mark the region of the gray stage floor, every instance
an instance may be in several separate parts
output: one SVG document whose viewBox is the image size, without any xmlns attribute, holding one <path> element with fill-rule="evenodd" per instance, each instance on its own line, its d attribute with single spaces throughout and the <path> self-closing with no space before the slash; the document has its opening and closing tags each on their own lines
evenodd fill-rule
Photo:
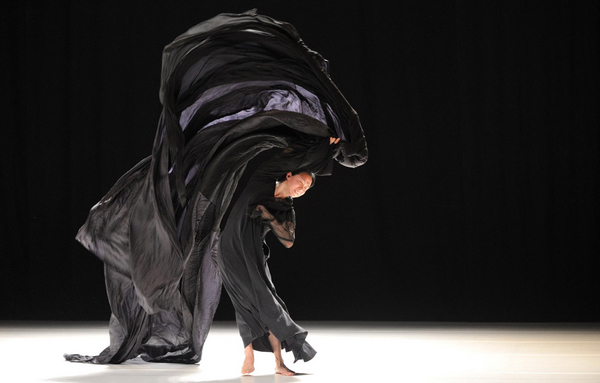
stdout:
<svg viewBox="0 0 600 383">
<path fill-rule="evenodd" d="M 286 365 L 301 374 L 291 377 L 273 376 L 273 354 L 257 353 L 255 374 L 243 377 L 239 374 L 243 357 L 242 345 L 233 323 L 215 323 L 205 345 L 203 359 L 199 365 L 153 364 L 136 359 L 120 365 L 91 365 L 65 362 L 62 357 L 63 352 L 95 355 L 108 344 L 107 324 L 93 323 L 30 323 L 0 322 L 0 354 L 2 382 L 100 382 L 121 383 L 188 382 L 253 383 L 280 382 L 368 382 L 485 382 L 600 382 L 600 325 L 536 324 L 353 323 L 309 322 L 299 323 L 309 331 L 308 340 L 319 353 L 313 360 L 305 364 L 301 362 L 294 364 L 291 354 L 285 354 Z"/>
</svg>

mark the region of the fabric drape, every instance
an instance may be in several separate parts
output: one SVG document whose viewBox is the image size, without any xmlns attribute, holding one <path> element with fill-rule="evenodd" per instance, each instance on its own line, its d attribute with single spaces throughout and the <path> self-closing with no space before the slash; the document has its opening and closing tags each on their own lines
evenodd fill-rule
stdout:
<svg viewBox="0 0 600 383">
<path fill-rule="evenodd" d="M 160 98 L 163 108 L 157 129 L 152 153 L 119 179 L 110 191 L 91 209 L 88 219 L 77 235 L 77 240 L 104 262 L 107 292 L 112 312 L 110 323 L 110 346 L 97 356 L 65 355 L 68 360 L 98 363 L 119 363 L 139 355 L 147 361 L 198 363 L 220 296 L 222 277 L 217 266 L 221 222 L 248 162 L 266 150 L 275 149 L 285 161 L 279 163 L 327 175 L 331 173 L 333 159 L 347 167 L 361 166 L 367 159 L 366 143 L 358 117 L 329 77 L 326 60 L 305 45 L 292 25 L 249 11 L 242 14 L 221 14 L 190 29 L 164 48 Z M 328 137 L 340 137 L 342 141 L 335 148 L 329 145 Z"/>
</svg>

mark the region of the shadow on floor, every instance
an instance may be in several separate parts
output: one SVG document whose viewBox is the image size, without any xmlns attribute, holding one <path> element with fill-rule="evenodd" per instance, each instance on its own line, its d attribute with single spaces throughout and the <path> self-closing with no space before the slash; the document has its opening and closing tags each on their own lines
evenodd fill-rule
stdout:
<svg viewBox="0 0 600 383">
<path fill-rule="evenodd" d="M 287 377 L 275 374 L 263 375 L 248 375 L 227 379 L 209 380 L 200 378 L 196 379 L 192 378 L 186 379 L 187 375 L 196 375 L 197 377 L 198 372 L 172 370 L 167 372 L 163 371 L 158 375 L 154 371 L 134 370 L 128 369 L 127 371 L 112 369 L 97 373 L 50 378 L 44 381 L 50 382 L 63 383 L 78 383 L 82 382 L 91 383 L 104 383 L 108 382 L 115 383 L 163 383 L 167 382 L 188 383 L 265 383 L 277 382 L 284 383 L 301 382 L 300 376 L 308 374 L 299 374 L 296 376 Z"/>
</svg>

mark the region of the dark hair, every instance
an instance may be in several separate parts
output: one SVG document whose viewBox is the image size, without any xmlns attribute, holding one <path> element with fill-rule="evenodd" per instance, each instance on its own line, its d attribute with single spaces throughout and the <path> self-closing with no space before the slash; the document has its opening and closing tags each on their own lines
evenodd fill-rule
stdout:
<svg viewBox="0 0 600 383">
<path fill-rule="evenodd" d="M 303 169 L 299 169 L 297 170 L 291 171 L 292 175 L 296 175 L 301 173 L 305 173 L 309 175 L 310 176 L 312 180 L 311 184 L 309 188 L 310 189 L 315 185 L 316 181 L 316 174 L 310 171 Z M 286 180 L 286 178 L 287 172 L 283 177 L 278 180 L 278 181 L 282 182 Z"/>
</svg>

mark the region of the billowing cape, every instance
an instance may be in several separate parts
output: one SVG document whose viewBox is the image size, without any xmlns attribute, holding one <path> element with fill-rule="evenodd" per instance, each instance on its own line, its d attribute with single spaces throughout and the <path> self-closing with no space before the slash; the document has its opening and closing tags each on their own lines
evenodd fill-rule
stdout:
<svg viewBox="0 0 600 383">
<path fill-rule="evenodd" d="M 261 152 L 275 148 L 285 149 L 286 169 L 308 169 L 320 175 L 331 174 L 332 158 L 344 166 L 355 167 L 367 161 L 367 150 L 363 132 L 357 115 L 330 79 L 326 60 L 305 45 L 292 25 L 258 14 L 254 10 L 239 14 L 221 14 L 188 30 L 164 48 L 160 97 L 163 109 L 157 130 L 152 154 L 122 176 L 102 200 L 91 209 L 88 219 L 77 235 L 76 239 L 104 262 L 107 292 L 111 306 L 110 345 L 99 356 L 90 357 L 74 354 L 64 355 L 68 360 L 98 363 L 119 363 L 139 355 L 149 361 L 194 363 L 200 360 L 202 348 L 220 297 L 221 279 L 214 261 L 221 221 L 247 163 Z M 330 146 L 328 137 L 341 137 L 339 145 Z"/>
</svg>

